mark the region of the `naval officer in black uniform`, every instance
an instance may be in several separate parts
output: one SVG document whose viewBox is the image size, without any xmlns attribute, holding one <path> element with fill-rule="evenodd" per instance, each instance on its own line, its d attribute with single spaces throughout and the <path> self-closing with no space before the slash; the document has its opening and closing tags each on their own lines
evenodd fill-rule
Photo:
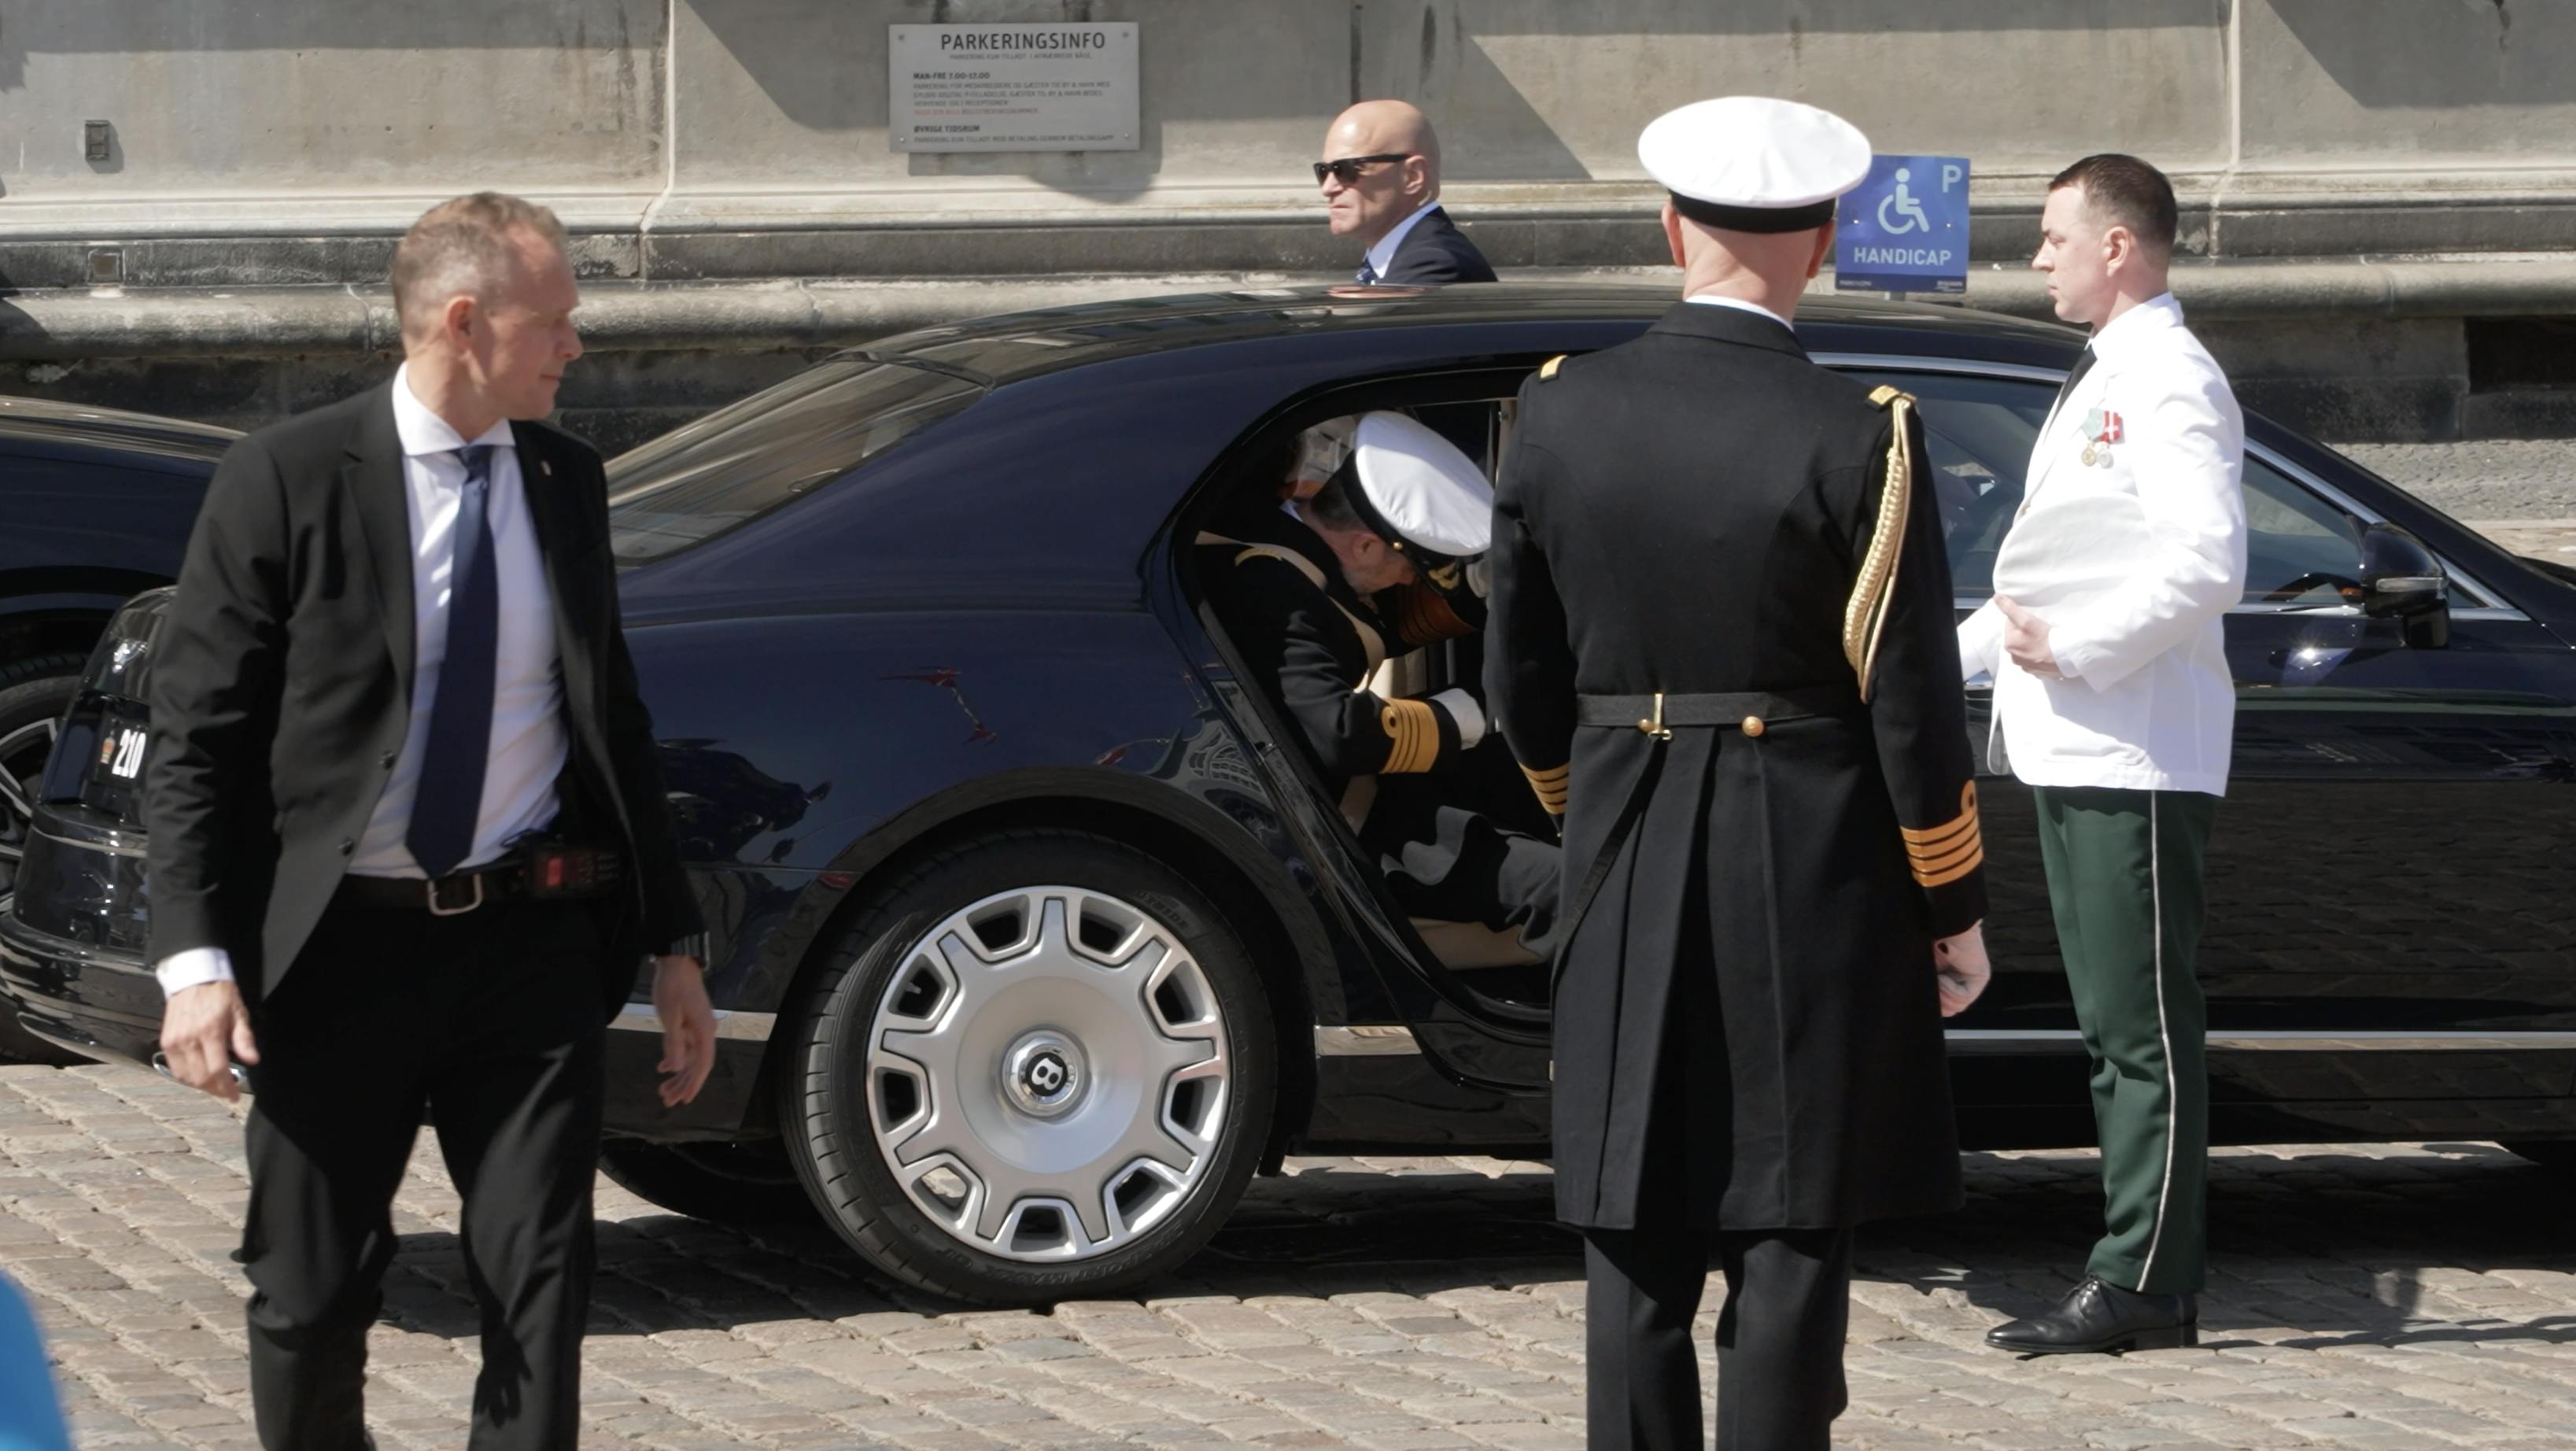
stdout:
<svg viewBox="0 0 2576 1451">
<path fill-rule="evenodd" d="M 1966 1006 L 1984 982 L 1982 848 L 1957 669 L 1950 586 L 1918 421 L 1905 394 L 1869 389 L 1810 363 L 1789 320 L 1831 245 L 1834 200 L 1866 175 L 1870 145 L 1840 117 L 1791 102 L 1735 97 L 1687 106 L 1652 123 L 1638 146 L 1646 169 L 1673 193 L 1661 217 L 1687 298 L 1635 342 L 1547 365 L 1525 387 L 1497 490 L 1486 677 L 1494 714 L 1543 799 L 1566 814 L 1566 878 L 1554 1018 L 1554 1162 L 1558 1212 L 1587 1235 L 1590 1447 L 1698 1448 L 1704 1426 L 1690 1328 L 1713 1254 L 1730 1289 L 1717 1331 L 1719 1448 L 1823 1451 L 1846 1398 L 1842 1367 L 1853 1224 L 1956 1207 L 1962 1194 L 1940 1019 Z"/>
<path fill-rule="evenodd" d="M 1321 488 L 1281 505 L 1257 497 L 1218 517 L 1197 539 L 1206 597 L 1257 685 L 1285 716 L 1401 905 L 1415 918 L 1482 925 L 1544 958 L 1558 893 L 1556 843 L 1507 827 L 1478 808 L 1490 763 L 1502 750 L 1473 691 L 1454 687 L 1423 696 L 1381 696 L 1371 685 L 1381 663 L 1409 649 L 1465 634 L 1484 611 L 1478 590 L 1491 524 L 1491 486 L 1454 444 L 1405 414 L 1384 410 L 1360 417 L 1347 456 Z"/>
</svg>

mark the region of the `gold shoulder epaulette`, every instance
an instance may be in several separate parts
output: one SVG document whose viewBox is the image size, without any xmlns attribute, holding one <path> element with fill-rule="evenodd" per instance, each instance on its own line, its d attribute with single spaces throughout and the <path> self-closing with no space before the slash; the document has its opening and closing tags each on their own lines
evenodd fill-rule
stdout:
<svg viewBox="0 0 2576 1451">
<path fill-rule="evenodd" d="M 1916 402 L 1911 395 L 1890 385 L 1880 385 L 1869 394 L 1872 405 L 1893 412 L 1893 435 L 1886 460 L 1884 480 L 1868 548 L 1846 606 L 1843 633 L 1844 654 L 1856 676 L 1860 698 L 1865 702 L 1870 698 L 1875 659 L 1897 577 L 1906 525 L 1910 515 L 1910 494 L 1914 469 L 1910 452 L 1909 421 Z"/>
<path fill-rule="evenodd" d="M 1559 354 L 1547 360 L 1538 371 L 1538 378 L 1543 381 L 1553 380 L 1562 364 L 1569 355 Z"/>
</svg>

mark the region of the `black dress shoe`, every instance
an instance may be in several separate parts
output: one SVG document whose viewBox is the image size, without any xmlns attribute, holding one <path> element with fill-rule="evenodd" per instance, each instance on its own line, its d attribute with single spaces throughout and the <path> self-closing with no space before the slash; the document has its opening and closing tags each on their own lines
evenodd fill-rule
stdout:
<svg viewBox="0 0 2576 1451">
<path fill-rule="evenodd" d="M 2145 1294 L 2120 1289 L 2090 1276 L 2068 1293 L 2051 1312 L 1999 1325 L 1985 1336 L 1988 1345 L 2022 1354 L 2108 1353 L 2193 1346 L 2197 1343 L 2196 1305 L 2191 1295 Z"/>
</svg>

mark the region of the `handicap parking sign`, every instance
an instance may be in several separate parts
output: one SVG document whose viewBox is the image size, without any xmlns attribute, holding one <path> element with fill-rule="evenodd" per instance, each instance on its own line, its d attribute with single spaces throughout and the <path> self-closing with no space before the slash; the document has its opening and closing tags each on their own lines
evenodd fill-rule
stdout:
<svg viewBox="0 0 2576 1451">
<path fill-rule="evenodd" d="M 1877 155 L 1863 184 L 1843 198 L 1837 212 L 1835 272 L 1837 291 L 1964 293 L 1969 232 L 1968 161 L 1958 157 Z"/>
</svg>

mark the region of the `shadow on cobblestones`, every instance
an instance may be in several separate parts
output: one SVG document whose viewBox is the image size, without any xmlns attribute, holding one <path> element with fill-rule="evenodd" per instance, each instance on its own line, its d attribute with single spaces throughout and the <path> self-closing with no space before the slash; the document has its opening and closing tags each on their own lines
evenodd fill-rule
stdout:
<svg viewBox="0 0 2576 1451">
<path fill-rule="evenodd" d="M 2209 1193 L 2211 1275 L 2202 1310 L 2203 1346 L 2262 1344 L 2306 1349 L 2443 1340 L 2576 1344 L 2576 1313 L 2576 1306 L 2516 1290 L 2517 1276 L 2560 1282 L 2576 1269 L 2567 1177 L 2483 1144 L 2443 1144 L 2404 1154 L 2379 1145 L 2223 1150 L 2214 1158 Z M 2100 1223 L 2095 1160 L 2088 1154 L 1970 1156 L 1968 1207 L 1956 1217 L 1873 1230 L 1863 1243 L 1861 1269 L 1928 1293 L 1948 1285 L 1995 1320 L 2028 1314 L 2050 1301 L 2078 1275 Z"/>
</svg>

